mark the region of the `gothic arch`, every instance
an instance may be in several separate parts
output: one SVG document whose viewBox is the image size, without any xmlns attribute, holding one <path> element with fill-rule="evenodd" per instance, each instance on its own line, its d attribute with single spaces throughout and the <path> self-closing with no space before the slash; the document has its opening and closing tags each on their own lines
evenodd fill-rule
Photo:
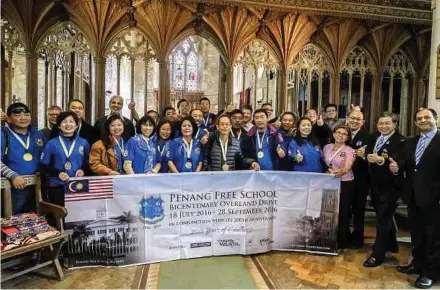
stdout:
<svg viewBox="0 0 440 290">
<path fill-rule="evenodd" d="M 385 72 L 387 72 L 391 75 L 396 76 L 394 75 L 399 75 L 403 77 L 409 75 L 415 75 L 415 67 L 412 61 L 404 51 L 400 49 L 398 49 L 390 58 L 385 69 Z"/>
<path fill-rule="evenodd" d="M 362 74 L 364 74 L 368 72 L 374 74 L 376 73 L 376 68 L 372 59 L 368 52 L 360 46 L 355 46 L 347 55 L 343 64 L 340 69 L 341 71 L 345 71 L 353 73 L 357 71 Z"/>
</svg>

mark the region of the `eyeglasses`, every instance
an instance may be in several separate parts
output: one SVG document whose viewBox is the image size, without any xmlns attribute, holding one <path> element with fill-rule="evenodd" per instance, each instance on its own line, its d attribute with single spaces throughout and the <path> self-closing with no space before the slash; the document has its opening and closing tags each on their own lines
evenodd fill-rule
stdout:
<svg viewBox="0 0 440 290">
<path fill-rule="evenodd" d="M 348 134 L 346 133 L 336 132 L 333 134 L 340 136 L 348 136 Z"/>
<path fill-rule="evenodd" d="M 336 112 L 336 110 L 328 110 L 325 112 L 329 113 Z"/>
<path fill-rule="evenodd" d="M 30 110 L 26 108 L 14 108 L 16 109 L 12 109 L 11 112 L 11 113 L 15 114 L 19 114 L 23 113 L 27 114 L 30 113 Z"/>
</svg>

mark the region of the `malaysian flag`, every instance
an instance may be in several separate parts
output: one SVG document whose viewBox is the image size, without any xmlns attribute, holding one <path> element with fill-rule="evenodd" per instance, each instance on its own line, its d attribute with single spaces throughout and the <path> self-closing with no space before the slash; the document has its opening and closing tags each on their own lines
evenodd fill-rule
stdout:
<svg viewBox="0 0 440 290">
<path fill-rule="evenodd" d="M 102 178 L 97 178 L 85 180 L 79 180 L 69 181 L 68 186 L 68 190 L 65 196 L 65 202 L 72 202 L 85 200 L 106 199 L 113 199 L 113 178 L 109 177 L 104 177 Z"/>
</svg>

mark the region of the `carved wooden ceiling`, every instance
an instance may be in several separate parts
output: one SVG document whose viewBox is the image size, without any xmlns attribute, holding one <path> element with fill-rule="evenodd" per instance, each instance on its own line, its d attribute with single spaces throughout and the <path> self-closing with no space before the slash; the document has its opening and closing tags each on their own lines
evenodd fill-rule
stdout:
<svg viewBox="0 0 440 290">
<path fill-rule="evenodd" d="M 254 39 L 261 39 L 266 43 L 278 60 L 281 68 L 286 70 L 293 64 L 296 56 L 306 43 L 313 42 L 325 54 L 332 67 L 337 69 L 343 66 L 346 57 L 353 47 L 360 44 L 367 51 L 379 72 L 384 70 L 391 55 L 405 43 L 412 47 L 404 48 L 417 66 L 425 67 L 429 46 L 431 18 L 430 0 L 245 0 L 201 0 L 197 1 L 157 0 L 3 0 L 1 9 L 2 17 L 18 30 L 23 45 L 28 52 L 36 52 L 46 33 L 56 24 L 68 20 L 74 23 L 85 35 L 95 56 L 103 56 L 111 50 L 116 37 L 134 27 L 138 28 L 148 41 L 158 61 L 165 61 L 174 46 L 189 35 L 197 34 L 211 41 L 218 49 L 226 64 L 232 67 L 240 54 Z"/>
</svg>

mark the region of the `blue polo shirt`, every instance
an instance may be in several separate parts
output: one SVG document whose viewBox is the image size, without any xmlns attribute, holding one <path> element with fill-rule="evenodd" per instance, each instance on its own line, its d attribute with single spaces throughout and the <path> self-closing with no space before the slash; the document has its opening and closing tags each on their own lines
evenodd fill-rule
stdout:
<svg viewBox="0 0 440 290">
<path fill-rule="evenodd" d="M 261 170 L 274 170 L 274 166 L 271 154 L 271 150 L 269 142 L 270 132 L 268 128 L 264 134 L 264 137 L 262 141 L 262 151 L 264 155 L 262 159 L 258 157 L 259 150 L 260 152 L 258 138 L 262 139 L 263 133 L 256 131 L 255 136 L 255 141 L 257 157 L 257 160 L 260 166 Z M 259 136 L 256 135 L 258 134 Z"/>
<path fill-rule="evenodd" d="M 25 149 L 23 146 L 12 133 L 10 128 L 2 127 L 1 129 L 2 133 L 1 140 L 1 159 L 4 164 L 20 175 L 31 175 L 36 173 L 40 168 L 40 162 L 41 154 L 46 143 L 46 139 L 41 132 L 31 127 L 25 135 L 15 132 L 25 145 L 29 136 L 29 148 Z M 30 153 L 32 156 L 32 160 L 26 161 L 23 157 L 26 153 Z M 6 152 L 6 147 L 8 147 Z"/>
<path fill-rule="evenodd" d="M 41 164 L 54 167 L 57 170 L 61 172 L 66 172 L 70 177 L 74 177 L 76 172 L 81 169 L 82 169 L 83 165 L 88 164 L 89 156 L 90 149 L 88 141 L 76 135 L 74 138 L 61 136 L 62 140 L 63 140 L 67 150 L 69 150 L 73 142 L 76 140 L 73 151 L 69 158 L 67 158 L 60 141 L 58 137 L 49 140 L 45 147 L 41 156 Z M 49 181 L 50 184 L 56 184 L 63 185 L 66 183 L 57 176 L 50 176 Z M 67 170 L 65 169 L 65 165 L 68 160 L 71 164 L 71 169 Z"/>
<path fill-rule="evenodd" d="M 169 171 L 169 167 L 165 157 L 169 149 L 169 147 L 171 143 L 171 139 L 167 139 L 169 140 L 159 140 L 157 143 L 156 147 L 160 154 L 162 162 L 161 163 L 160 173 L 168 173 Z"/>
<path fill-rule="evenodd" d="M 289 145 L 288 158 L 294 159 L 297 153 L 298 149 L 303 157 L 303 161 L 299 163 L 294 160 L 294 171 L 322 173 L 322 162 L 321 164 L 322 153 L 319 145 L 314 145 L 308 140 L 304 140 L 304 143 L 301 145 L 298 144 L 296 140 L 292 140 Z"/>
<path fill-rule="evenodd" d="M 156 148 L 156 144 L 153 138 L 148 139 L 148 144 L 144 139 L 141 134 L 139 134 L 129 139 L 126 146 L 124 156 L 124 161 L 127 160 L 132 162 L 132 168 L 135 174 L 144 173 L 152 170 L 156 164 L 161 162 L 161 158 L 160 153 Z"/>
<path fill-rule="evenodd" d="M 195 172 L 197 168 L 198 163 L 203 161 L 203 155 L 201 151 L 201 145 L 199 140 L 194 138 L 193 141 L 193 146 L 191 152 L 190 162 L 192 163 L 192 168 L 186 168 L 185 165 L 188 159 L 187 153 L 185 149 L 185 145 L 183 141 L 183 137 L 179 137 L 171 141 L 168 151 L 165 158 L 167 162 L 172 161 L 176 167 L 179 172 Z"/>
</svg>

